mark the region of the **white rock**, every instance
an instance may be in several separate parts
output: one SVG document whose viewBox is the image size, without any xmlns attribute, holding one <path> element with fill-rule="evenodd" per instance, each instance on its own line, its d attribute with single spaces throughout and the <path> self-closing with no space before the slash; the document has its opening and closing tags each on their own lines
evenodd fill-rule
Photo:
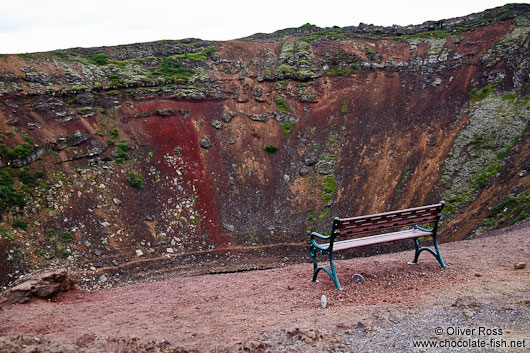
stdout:
<svg viewBox="0 0 530 353">
<path fill-rule="evenodd" d="M 323 308 L 326 308 L 327 306 L 327 299 L 325 295 L 322 295 L 321 300 L 321 304 Z"/>
<path fill-rule="evenodd" d="M 140 249 L 136 249 L 136 255 L 139 257 L 144 255 L 143 251 Z"/>
<path fill-rule="evenodd" d="M 169 253 L 173 254 L 174 252 L 173 248 L 170 247 L 166 249 L 167 253 Z"/>
</svg>

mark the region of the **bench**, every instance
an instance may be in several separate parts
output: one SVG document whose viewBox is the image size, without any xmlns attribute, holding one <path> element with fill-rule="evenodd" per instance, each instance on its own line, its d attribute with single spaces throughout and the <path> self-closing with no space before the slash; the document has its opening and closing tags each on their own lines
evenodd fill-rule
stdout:
<svg viewBox="0 0 530 353">
<path fill-rule="evenodd" d="M 342 218 L 336 217 L 333 222 L 331 235 L 327 236 L 315 232 L 311 232 L 309 253 L 313 263 L 313 276 L 312 280 L 314 283 L 320 270 L 324 270 L 332 279 L 337 289 L 342 289 L 338 279 L 333 261 L 333 253 L 339 251 L 387 242 L 412 238 L 415 246 L 415 257 L 409 264 L 417 264 L 419 253 L 426 251 L 432 254 L 438 261 L 442 268 L 446 268 L 440 253 L 437 240 L 438 224 L 445 202 L 426 206 L 382 213 L 348 218 Z M 435 250 L 427 247 L 420 247 L 419 237 L 432 236 Z M 330 267 L 318 266 L 316 258 L 317 253 L 322 254 L 328 254 Z M 432 229 L 425 229 L 420 226 L 429 223 L 434 223 Z M 336 241 L 337 237 L 354 237 L 363 236 L 351 239 Z M 317 243 L 317 239 L 329 242 L 321 244 Z M 413 227 L 406 230 L 399 230 L 409 226 Z M 393 232 L 380 233 L 392 230 Z"/>
</svg>

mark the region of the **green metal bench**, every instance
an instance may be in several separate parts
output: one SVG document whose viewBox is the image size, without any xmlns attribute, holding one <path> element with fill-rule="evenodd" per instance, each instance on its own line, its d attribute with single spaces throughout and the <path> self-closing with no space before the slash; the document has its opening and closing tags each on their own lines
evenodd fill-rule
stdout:
<svg viewBox="0 0 530 353">
<path fill-rule="evenodd" d="M 315 281 L 320 270 L 324 270 L 332 279 L 337 289 L 342 289 L 338 279 L 333 261 L 333 252 L 359 247 L 405 239 L 413 238 L 415 246 L 415 255 L 413 260 L 408 263 L 417 264 L 419 253 L 426 251 L 432 254 L 438 261 L 442 268 L 446 268 L 440 253 L 437 240 L 438 224 L 445 202 L 440 203 L 426 206 L 382 213 L 349 218 L 342 218 L 336 217 L 333 222 L 331 235 L 327 236 L 315 232 L 311 233 L 309 253 L 312 259 L 314 271 L 312 281 Z M 418 237 L 433 236 L 434 250 L 427 247 L 421 247 Z M 322 254 L 328 254 L 330 267 L 318 266 L 316 258 L 317 253 Z M 363 235 L 363 237 L 339 241 L 335 241 L 337 237 L 354 237 Z M 434 223 L 432 229 L 425 229 L 420 226 L 429 223 Z M 395 230 L 412 225 L 412 229 L 397 231 Z M 317 243 L 316 239 L 328 241 L 328 243 L 322 244 Z M 375 234 L 391 230 L 395 232 Z"/>
</svg>

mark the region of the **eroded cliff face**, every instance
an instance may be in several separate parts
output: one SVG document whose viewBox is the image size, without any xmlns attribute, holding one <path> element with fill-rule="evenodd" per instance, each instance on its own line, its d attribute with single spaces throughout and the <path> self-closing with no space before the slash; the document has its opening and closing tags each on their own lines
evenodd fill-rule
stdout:
<svg viewBox="0 0 530 353">
<path fill-rule="evenodd" d="M 5 284 L 31 268 L 63 264 L 75 269 L 97 272 L 100 267 L 109 268 L 182 254 L 226 253 L 273 244 L 304 244 L 309 229 L 328 232 L 334 216 L 351 216 L 431 203 L 444 199 L 448 202 L 442 235 L 445 240 L 460 240 L 484 229 L 505 226 L 528 216 L 530 152 L 528 122 L 530 115 L 530 6 L 509 5 L 462 18 L 428 23 L 418 26 L 385 28 L 372 26 L 324 29 L 308 26 L 226 42 L 207 42 L 199 40 L 168 41 L 99 48 L 79 48 L 53 52 L 2 56 L 0 60 L 0 161 L 1 201 L 0 280 Z"/>
</svg>

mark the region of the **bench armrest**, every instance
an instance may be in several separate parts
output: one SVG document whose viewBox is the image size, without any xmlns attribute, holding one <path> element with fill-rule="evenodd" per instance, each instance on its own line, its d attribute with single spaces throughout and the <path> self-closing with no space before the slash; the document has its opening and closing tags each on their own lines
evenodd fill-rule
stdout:
<svg viewBox="0 0 530 353">
<path fill-rule="evenodd" d="M 315 242 L 315 238 L 326 240 L 331 239 L 331 243 L 335 237 L 323 235 L 316 232 L 312 232 L 310 238 L 311 236 L 311 245 L 317 249 L 324 251 L 328 250 L 329 248 L 329 246 L 325 248 Z"/>
<path fill-rule="evenodd" d="M 416 224 L 412 227 L 421 231 L 428 232 L 432 232 L 433 230 L 434 229 L 429 229 L 423 228 L 419 226 Z"/>
<path fill-rule="evenodd" d="M 320 239 L 326 240 L 330 238 L 332 236 L 328 236 L 320 234 L 316 232 L 312 232 L 311 235 L 311 239 L 315 239 L 313 238 L 316 237 Z"/>
</svg>

